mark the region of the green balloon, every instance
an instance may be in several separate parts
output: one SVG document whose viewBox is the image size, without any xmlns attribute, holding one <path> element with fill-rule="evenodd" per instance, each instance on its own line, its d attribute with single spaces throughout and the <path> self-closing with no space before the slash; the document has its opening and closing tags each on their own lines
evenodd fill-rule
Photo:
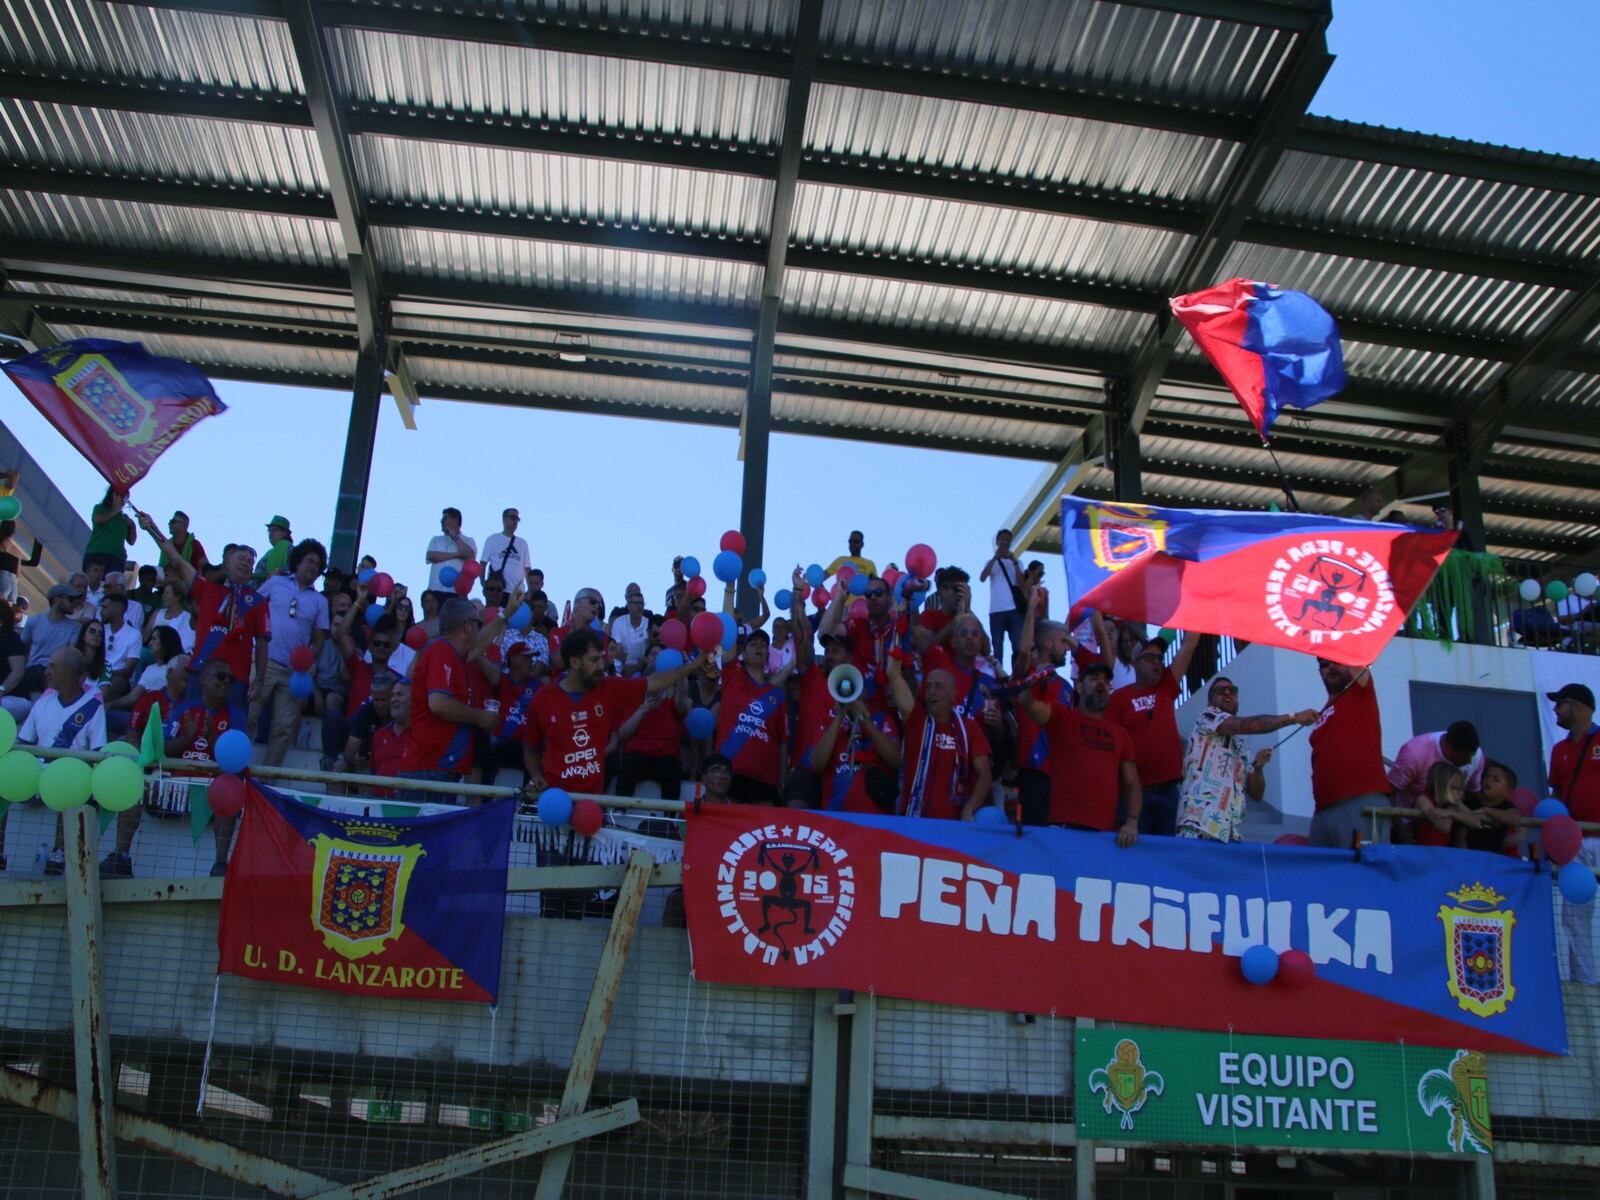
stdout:
<svg viewBox="0 0 1600 1200">
<path fill-rule="evenodd" d="M 0 799 L 10 803 L 21 803 L 32 799 L 38 792 L 41 769 L 37 759 L 25 751 L 14 750 L 0 757 Z"/>
<path fill-rule="evenodd" d="M 0 706 L 0 755 L 4 755 L 10 752 L 15 743 L 17 732 L 17 726 L 14 718 L 8 710 Z"/>
<path fill-rule="evenodd" d="M 46 765 L 39 779 L 39 795 L 47 807 L 59 812 L 84 803 L 89 799 L 92 789 L 92 771 L 88 763 L 77 759 L 58 759 Z"/>
<path fill-rule="evenodd" d="M 144 775 L 139 765 L 130 759 L 118 756 L 106 758 L 94 766 L 92 772 L 92 791 L 97 804 L 104 810 L 117 813 L 130 809 L 139 802 L 144 790 Z"/>
<path fill-rule="evenodd" d="M 1165 643 L 1170 645 L 1176 640 L 1177 632 L 1173 629 L 1162 627 L 1158 633 L 1158 637 Z"/>
<path fill-rule="evenodd" d="M 1546 584 L 1545 591 L 1546 596 L 1552 601 L 1559 603 L 1565 600 L 1568 596 L 1570 591 L 1569 587 L 1565 582 L 1558 580 L 1551 580 Z"/>
<path fill-rule="evenodd" d="M 109 742 L 103 749 L 106 754 L 121 756 L 131 760 L 137 760 L 139 756 L 139 747 L 124 741 Z"/>
<path fill-rule="evenodd" d="M 21 500 L 14 496 L 0 497 L 0 521 L 15 520 L 19 518 L 22 510 Z"/>
</svg>

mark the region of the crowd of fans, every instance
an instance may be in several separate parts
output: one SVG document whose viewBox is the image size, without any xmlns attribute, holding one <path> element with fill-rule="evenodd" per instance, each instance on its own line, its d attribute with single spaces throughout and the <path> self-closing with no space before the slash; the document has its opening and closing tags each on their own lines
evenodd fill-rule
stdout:
<svg viewBox="0 0 1600 1200">
<path fill-rule="evenodd" d="M 578 588 L 559 614 L 511 508 L 481 549 L 449 507 L 424 553 L 429 585 L 415 599 L 364 558 L 353 578 L 329 567 L 321 542 L 296 539 L 283 516 L 267 522 L 268 552 L 228 543 L 213 560 L 177 511 L 165 531 L 112 490 L 96 508 L 82 572 L 48 590 L 49 609 L 17 628 L 11 605 L 0 599 L 0 692 L 31 743 L 96 749 L 110 736 L 136 741 L 159 703 L 168 753 L 201 758 L 227 728 L 248 728 L 269 764 L 281 763 L 306 714 L 319 718 L 323 769 L 385 777 L 401 798 L 440 801 L 439 789 L 407 788 L 412 781 L 491 782 L 506 768 L 519 773 L 530 801 L 546 788 L 628 794 L 651 781 L 666 799 L 705 794 L 708 772 L 731 801 L 966 820 L 992 804 L 1017 823 L 1113 832 L 1121 846 L 1147 835 L 1240 841 L 1247 803 L 1263 799 L 1270 747 L 1251 748 L 1247 737 L 1309 727 L 1314 845 L 1347 848 L 1368 829 L 1363 809 L 1397 803 L 1417 814 L 1393 830 L 1394 839 L 1519 854 L 1514 771 L 1485 754 L 1478 731 L 1465 721 L 1409 740 L 1392 764 L 1382 756 L 1380 711 L 1369 671 L 1317 660 L 1327 699 L 1321 709 L 1251 715 L 1248 700 L 1225 674 L 1202 681 L 1206 702 L 1185 740 L 1175 710 L 1202 636 L 1149 637 L 1145 625 L 1094 613 L 1074 630 L 1051 616 L 1042 563 L 1022 564 L 1002 529 L 978 576 L 990 586 L 987 629 L 975 610 L 969 572 L 951 564 L 925 580 L 865 558 L 859 530 L 827 568 L 794 569 L 785 609 L 772 611 L 763 585 L 752 612 L 738 612 L 733 582 L 718 599 L 676 559 L 658 612 L 631 582 L 620 608 L 608 609 L 598 589 Z M 1600 750 L 1590 689 L 1575 683 L 1550 696 L 1567 737 L 1551 759 L 1550 784 L 1580 821 L 1600 820 Z M 137 811 L 125 817 L 106 874 L 129 875 Z M 141 527 L 160 551 L 160 565 L 133 566 L 126 557 Z M 830 675 L 848 665 L 860 673 L 858 691 L 830 689 Z M 710 608 L 720 636 L 708 643 L 693 622 Z M 231 828 L 217 829 L 217 871 L 224 868 Z M 1600 866 L 1600 842 L 1589 838 L 1584 855 Z"/>
</svg>

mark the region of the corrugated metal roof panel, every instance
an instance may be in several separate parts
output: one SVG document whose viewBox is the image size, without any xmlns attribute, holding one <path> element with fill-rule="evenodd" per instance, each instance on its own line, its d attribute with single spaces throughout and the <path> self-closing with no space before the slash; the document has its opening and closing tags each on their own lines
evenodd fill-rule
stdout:
<svg viewBox="0 0 1600 1200">
<path fill-rule="evenodd" d="M 1257 207 L 1260 215 L 1293 223 L 1394 239 L 1439 242 L 1466 250 L 1487 250 L 1518 257 L 1564 259 L 1583 266 L 1600 254 L 1600 198 L 1498 181 L 1469 178 L 1389 164 L 1288 151 L 1281 159 Z"/>
<path fill-rule="evenodd" d="M 155 303 L 178 314 L 193 313 L 198 317 L 207 313 L 226 313 L 260 318 L 264 324 L 276 321 L 347 321 L 354 331 L 352 303 L 338 304 L 338 296 L 331 296 L 327 307 L 269 304 L 235 297 L 163 295 L 153 297 L 149 292 L 126 290 L 116 288 L 14 280 L 12 286 L 15 291 L 42 298 L 45 303 L 58 298 L 107 305 L 145 306 Z"/>
<path fill-rule="evenodd" d="M 337 84 L 348 101 L 396 108 L 435 107 L 477 114 L 547 121 L 555 125 L 663 134 L 724 143 L 770 147 L 778 139 L 787 87 L 783 80 L 645 62 L 544 51 L 522 46 L 455 42 L 338 28 L 328 38 Z"/>
<path fill-rule="evenodd" d="M 773 390 L 773 417 L 823 427 L 852 430 L 903 439 L 913 444 L 918 437 L 950 439 L 993 447 L 1014 447 L 1022 457 L 1039 457 L 1042 452 L 1064 452 L 1071 443 L 1072 427 L 1029 420 L 1012 420 L 867 403 L 824 396 L 785 393 L 780 385 Z"/>
<path fill-rule="evenodd" d="M 281 192 L 325 193 L 329 186 L 312 129 L 308 129 L 55 105 L 0 98 L 0 127 L 9 133 L 0 152 L 9 164 L 34 168 L 110 174 L 166 181 L 210 183 Z"/>
<path fill-rule="evenodd" d="M 285 22 L 140 7 L 129 4 L 75 2 L 71 0 L 6 0 L 3 13 L 6 36 L 0 37 L 0 63 L 32 74 L 138 78 L 154 81 L 172 81 L 215 88 L 263 90 L 288 95 L 303 94 L 303 86 Z"/>
<path fill-rule="evenodd" d="M 486 148 L 368 136 L 355 139 L 353 154 L 364 187 L 374 199 L 399 203 L 545 217 L 676 232 L 685 231 L 743 239 L 764 239 L 774 184 L 760 179 L 596 159 L 526 153 Z"/>
<path fill-rule="evenodd" d="M 198 258 L 206 256 L 249 258 L 298 265 L 344 265 L 345 258 L 337 222 L 217 210 L 206 210 L 36 193 L 0 192 L 0 225 L 14 236 L 125 250 L 159 250 Z"/>
<path fill-rule="evenodd" d="M 407 359 L 420 392 L 426 397 L 431 387 L 446 391 L 462 388 L 504 395 L 510 402 L 521 396 L 559 398 L 594 404 L 598 410 L 608 404 L 640 405 L 662 410 L 663 417 L 673 412 L 715 414 L 739 413 L 744 405 L 745 389 L 712 387 L 657 380 L 641 380 L 493 364 L 440 360 L 414 354 Z"/>
<path fill-rule="evenodd" d="M 895 327 L 956 330 L 976 336 L 1001 335 L 1017 341 L 1102 349 L 1126 346 L 1153 322 L 1153 318 L 1141 314 L 1036 298 L 806 270 L 787 271 L 783 311 L 812 316 L 845 318 Z"/>
<path fill-rule="evenodd" d="M 725 0 L 468 0 L 460 5 L 464 10 L 495 16 L 564 23 L 581 22 L 586 25 L 628 29 L 670 27 L 677 35 L 702 40 L 750 45 L 786 46 L 791 39 L 799 0 L 762 0 L 758 3 L 729 3 Z"/>
<path fill-rule="evenodd" d="M 598 293 L 749 307 L 758 298 L 759 269 L 747 264 L 683 256 L 638 253 L 550 242 L 385 228 L 373 231 L 379 261 L 404 267 L 408 272 L 452 278 L 592 291 Z"/>
<path fill-rule="evenodd" d="M 870 92 L 830 85 L 815 85 L 811 92 L 805 145 L 816 156 L 882 160 L 914 166 L 930 166 L 1048 183 L 1095 192 L 1124 194 L 1161 202 L 1203 204 L 1211 201 L 1223 185 L 1239 150 L 1235 144 L 1220 140 L 922 96 Z"/>
<path fill-rule="evenodd" d="M 971 372 L 954 372 L 904 366 L 891 363 L 844 360 L 821 355 L 779 353 L 774 360 L 775 369 L 783 372 L 825 374 L 846 382 L 908 390 L 921 389 L 936 392 L 958 389 L 973 389 L 1014 397 L 1020 403 L 1036 403 L 1048 406 L 1064 401 L 1082 402 L 1089 399 L 1097 403 L 1103 398 L 1098 390 L 1034 380 Z"/>
<path fill-rule="evenodd" d="M 1133 96 L 1239 115 L 1253 111 L 1267 95 L 1291 47 L 1294 35 L 1283 31 L 1108 3 L 1063 4 L 1056 0 L 857 0 L 826 5 L 820 41 L 826 56 L 868 62 L 905 62 L 941 72 L 1087 89 L 1112 96 Z"/>
<path fill-rule="evenodd" d="M 1565 371 L 1554 371 L 1545 381 L 1535 398 L 1526 405 L 1529 411 L 1543 413 L 1564 413 L 1578 419 L 1592 419 L 1600 407 L 1600 375 Z M 1510 421 L 1515 425 L 1516 417 L 1514 413 Z"/>
<path fill-rule="evenodd" d="M 1553 315 L 1565 292 L 1551 288 L 1382 262 L 1239 243 L 1232 248 L 1219 275 L 1264 280 L 1310 294 L 1338 316 L 1379 320 L 1386 324 L 1519 341 L 1531 338 Z"/>
<path fill-rule="evenodd" d="M 451 320 L 396 312 L 394 320 L 394 332 L 408 342 L 424 343 L 431 338 L 443 341 L 479 342 L 489 339 L 547 346 L 556 344 L 557 331 L 523 323 Z M 696 361 L 737 369 L 742 377 L 748 366 L 748 350 L 739 347 L 703 344 L 696 344 L 691 349 L 670 341 L 633 337 L 609 336 L 586 331 L 582 336 L 582 347 L 594 353 L 621 358 L 636 356 L 640 359 L 692 357 Z"/>
<path fill-rule="evenodd" d="M 354 376 L 357 352 L 309 346 L 287 340 L 280 343 L 190 337 L 165 334 L 145 334 L 137 339 L 154 355 L 182 359 L 223 377 L 242 368 L 318 375 L 342 386 Z M 126 332 L 89 324 L 58 326 L 57 331 L 67 338 L 94 337 L 129 340 Z"/>
<path fill-rule="evenodd" d="M 879 256 L 955 263 L 1037 275 L 1068 277 L 1129 286 L 1161 287 L 1192 240 L 1184 235 L 1150 229 L 888 193 L 805 184 L 797 190 L 792 239 L 795 245 Z"/>
</svg>

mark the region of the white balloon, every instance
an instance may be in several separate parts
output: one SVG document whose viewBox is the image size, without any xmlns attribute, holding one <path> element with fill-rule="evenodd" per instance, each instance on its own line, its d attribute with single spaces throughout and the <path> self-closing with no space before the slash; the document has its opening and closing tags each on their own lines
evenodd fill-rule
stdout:
<svg viewBox="0 0 1600 1200">
<path fill-rule="evenodd" d="M 1531 603 L 1537 601 L 1541 594 L 1541 588 L 1538 581 L 1530 578 L 1522 581 L 1519 586 L 1519 594 L 1524 601 Z"/>
<path fill-rule="evenodd" d="M 1600 587 L 1600 581 L 1594 573 L 1584 572 L 1577 575 L 1574 580 L 1573 590 L 1580 598 L 1588 598 L 1593 596 Z"/>
</svg>

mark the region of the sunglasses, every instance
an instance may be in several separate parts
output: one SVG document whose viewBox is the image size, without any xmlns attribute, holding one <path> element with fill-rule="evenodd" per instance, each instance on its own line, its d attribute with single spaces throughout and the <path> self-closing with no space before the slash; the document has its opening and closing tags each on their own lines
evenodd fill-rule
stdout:
<svg viewBox="0 0 1600 1200">
<path fill-rule="evenodd" d="M 1212 689 L 1212 695 L 1236 695 L 1238 691 L 1237 687 L 1231 686 L 1219 686 Z"/>
<path fill-rule="evenodd" d="M 869 598 L 879 598 L 887 596 L 889 594 L 887 590 L 882 588 L 874 588 L 866 591 L 865 596 Z"/>
<path fill-rule="evenodd" d="M 394 646 L 394 642 L 386 640 L 380 640 L 374 639 L 370 644 L 371 649 L 392 649 Z"/>
<path fill-rule="evenodd" d="M 228 672 L 213 673 L 213 677 L 217 682 L 231 684 L 236 681 L 236 676 Z"/>
<path fill-rule="evenodd" d="M 291 620 L 297 618 L 298 598 L 299 597 L 295 596 L 290 598 L 288 609 L 288 615 Z"/>
</svg>

